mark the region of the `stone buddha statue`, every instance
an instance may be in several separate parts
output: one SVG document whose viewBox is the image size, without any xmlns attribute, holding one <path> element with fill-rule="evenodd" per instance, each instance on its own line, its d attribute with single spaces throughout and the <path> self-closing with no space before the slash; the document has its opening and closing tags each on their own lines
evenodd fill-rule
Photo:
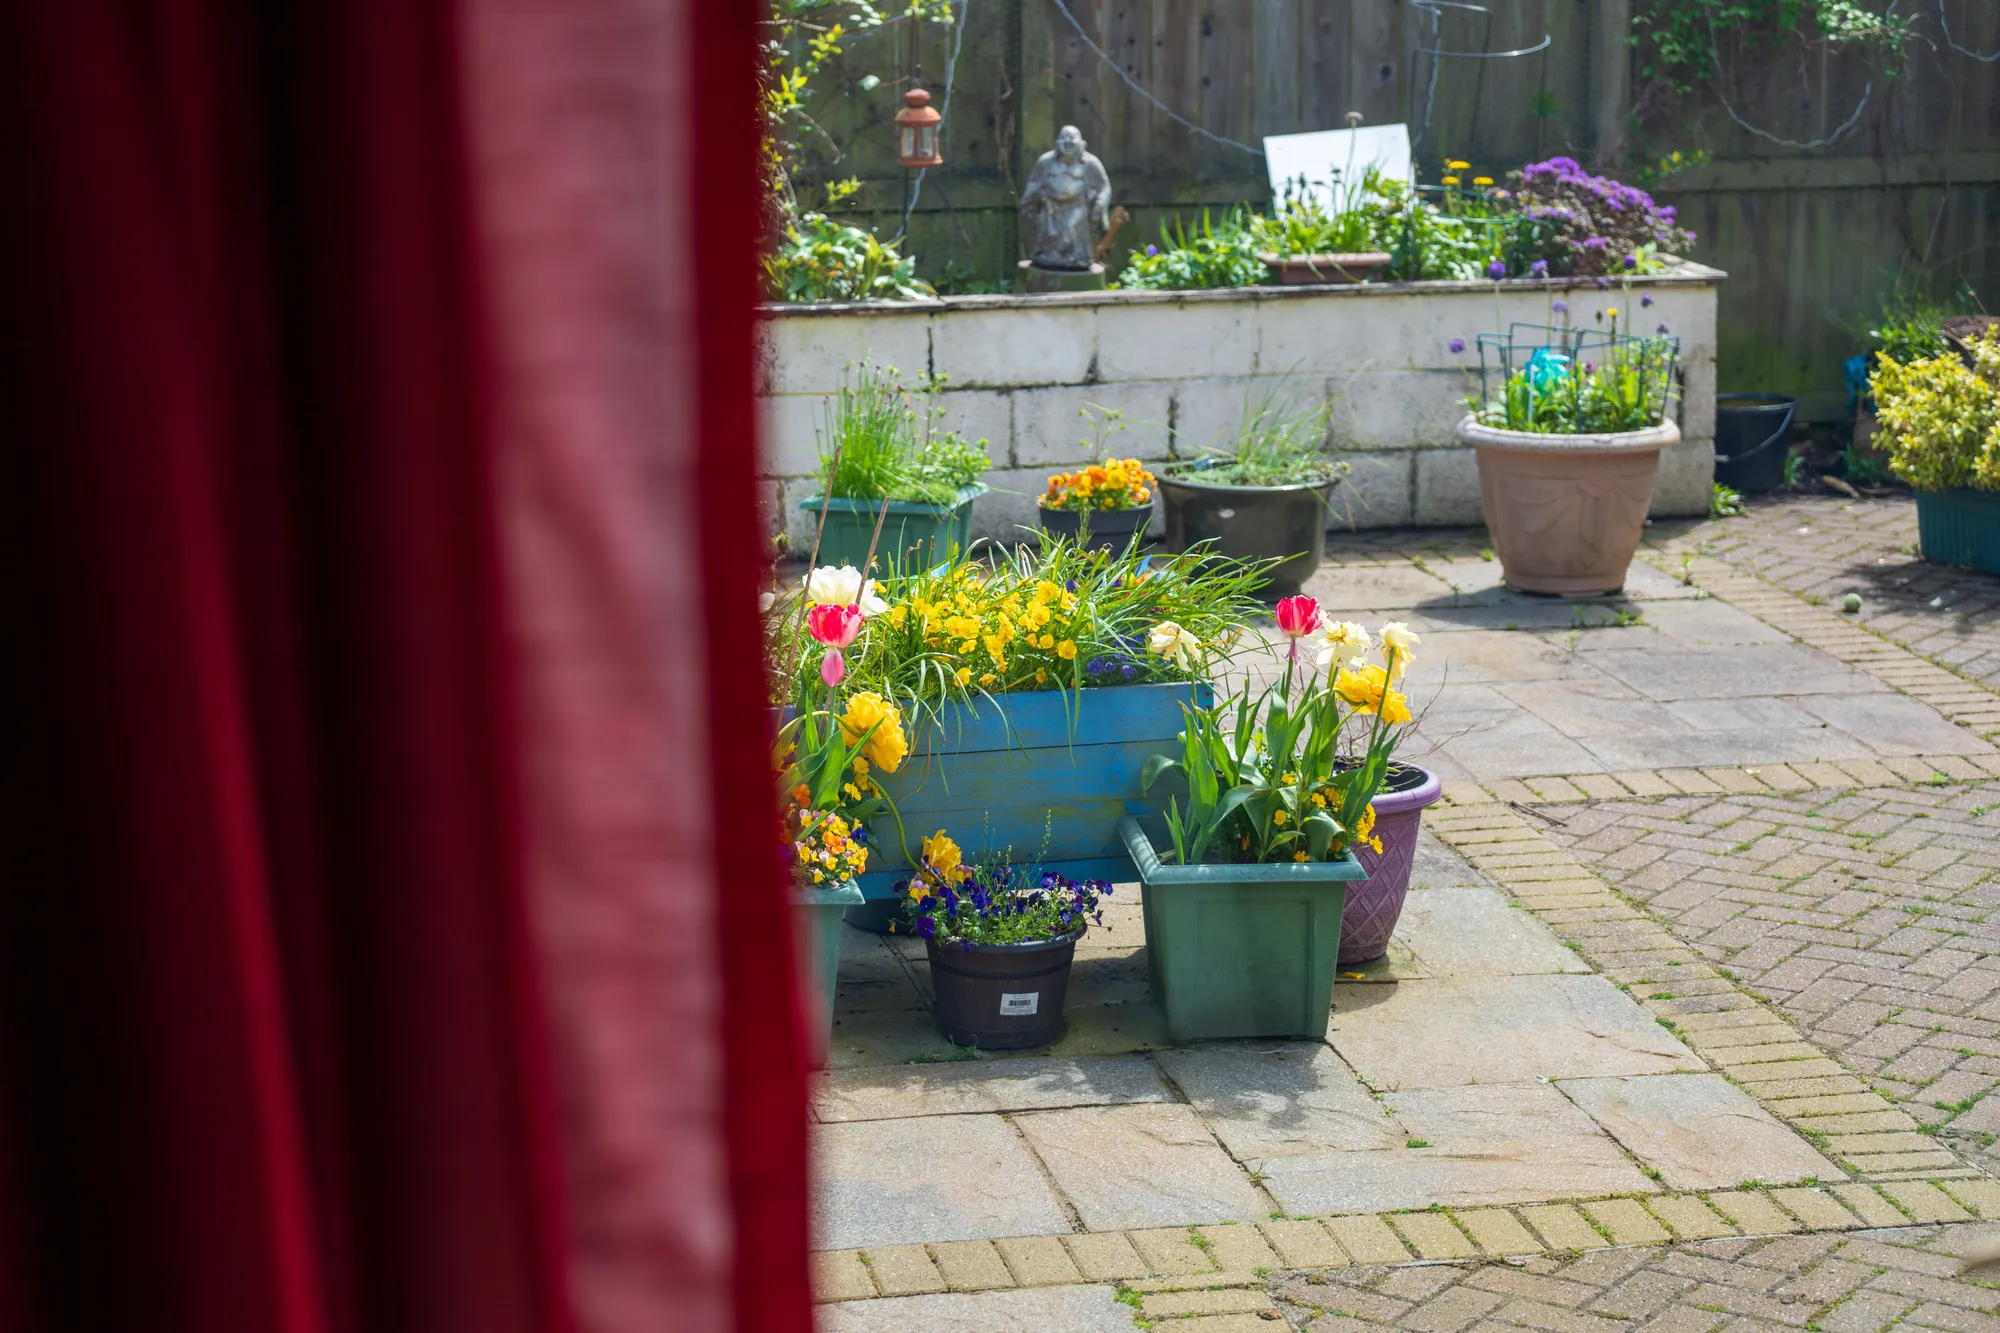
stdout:
<svg viewBox="0 0 2000 1333">
<path fill-rule="evenodd" d="M 1041 155 L 1029 174 L 1019 201 L 1023 245 L 1031 265 L 1046 270 L 1088 272 L 1093 266 L 1093 247 L 1096 237 L 1109 229 L 1110 183 L 1100 160 L 1085 150 L 1085 142 L 1076 126 L 1063 126 L 1057 137 L 1055 148 Z"/>
</svg>

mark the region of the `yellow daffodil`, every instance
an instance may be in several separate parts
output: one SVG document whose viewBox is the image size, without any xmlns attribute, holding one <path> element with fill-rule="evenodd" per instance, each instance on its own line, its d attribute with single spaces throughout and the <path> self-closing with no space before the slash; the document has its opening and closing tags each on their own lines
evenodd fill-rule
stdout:
<svg viewBox="0 0 2000 1333">
<path fill-rule="evenodd" d="M 1391 688 L 1385 668 L 1370 665 L 1357 669 L 1341 668 L 1335 682 L 1334 690 L 1358 714 L 1380 714 L 1384 721 L 1395 724 L 1411 721 L 1406 697 Z"/>
<path fill-rule="evenodd" d="M 1190 632 L 1173 621 L 1162 621 L 1151 629 L 1148 636 L 1148 650 L 1158 656 L 1171 659 L 1184 670 L 1191 668 L 1193 656 L 1201 649 L 1200 640 Z"/>
<path fill-rule="evenodd" d="M 875 767 L 886 773 L 895 773 L 908 751 L 907 741 L 902 729 L 900 714 L 894 705 L 873 692 L 863 691 L 851 696 L 840 723 L 848 743 L 854 744 L 874 726 L 860 752 Z"/>
</svg>

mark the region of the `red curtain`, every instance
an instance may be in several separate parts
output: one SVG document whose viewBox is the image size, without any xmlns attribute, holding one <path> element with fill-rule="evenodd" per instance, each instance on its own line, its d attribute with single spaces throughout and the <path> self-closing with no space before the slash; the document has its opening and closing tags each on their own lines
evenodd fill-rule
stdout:
<svg viewBox="0 0 2000 1333">
<path fill-rule="evenodd" d="M 688 1328 L 805 1329 L 803 1110 L 786 936 L 759 748 L 750 423 L 751 154 L 693 132 L 697 93 L 751 125 L 752 6 L 603 0 L 560 7 L 609 28 L 674 19 L 679 41 L 651 46 L 653 90 L 583 127 L 568 156 L 639 176 L 657 138 L 699 144 L 655 194 L 642 241 L 710 254 L 654 324 L 624 318 L 633 292 L 580 286 L 563 298 L 570 344 L 537 359 L 528 330 L 565 265 L 490 175 L 499 162 L 550 161 L 554 146 L 480 122 L 538 54 L 495 40 L 495 16 L 537 6 L 384 0 L 259 7 L 246 0 L 28 0 L 0 8 L 0 163 L 14 200 L 0 213 L 10 463 L 0 489 L 7 777 L 0 908 L 0 1329 L 479 1333 Z M 678 711 L 703 725 L 653 728 L 683 779 L 648 792 L 702 838 L 665 876 L 608 808 L 580 717 L 604 740 Z M 574 574 L 619 534 L 681 564 L 682 583 L 576 605 Z M 657 940 L 602 928 L 676 923 L 702 1002 L 693 1018 L 649 1011 L 629 981 L 663 955 Z M 691 482 L 693 526 L 681 530 L 610 490 L 635 467 Z M 661 340 L 693 351 L 673 416 L 657 413 L 659 385 L 592 370 L 642 361 Z M 631 613 L 685 617 L 688 653 L 633 653 Z M 705 1162 L 716 1185 L 675 1212 L 656 1197 L 662 1170 Z M 736 186 L 733 204 L 695 205 L 695 171 Z M 632 1094 L 677 1080 L 702 1091 L 667 1109 Z M 663 280 L 659 266 L 603 264 L 593 274 Z M 646 699 L 613 688 L 645 671 L 666 673 Z M 664 425 L 606 436 L 597 418 Z M 559 172 L 522 187 L 561 195 Z"/>
</svg>

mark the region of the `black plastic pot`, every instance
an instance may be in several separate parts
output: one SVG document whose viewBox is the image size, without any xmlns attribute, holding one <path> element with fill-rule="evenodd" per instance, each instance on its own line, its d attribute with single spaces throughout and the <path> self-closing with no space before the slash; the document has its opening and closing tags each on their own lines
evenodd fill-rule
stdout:
<svg viewBox="0 0 2000 1333">
<path fill-rule="evenodd" d="M 1082 930 L 1056 940 L 1012 945 L 976 945 L 967 950 L 954 943 L 927 942 L 936 1013 L 941 1030 L 955 1044 L 983 1049 L 1016 1049 L 1047 1044 L 1060 1038 L 1064 1030 L 1063 1008 L 1077 941 Z"/>
<path fill-rule="evenodd" d="M 1759 493 L 1772 490 L 1782 483 L 1797 399 L 1782 394 L 1718 394 L 1717 399 L 1715 449 L 1715 482 L 1744 493 Z"/>
<path fill-rule="evenodd" d="M 1085 513 L 1036 507 L 1041 529 L 1054 536 L 1064 537 L 1080 544 L 1083 520 L 1089 518 L 1090 548 L 1107 551 L 1114 555 L 1123 553 L 1135 533 L 1142 533 L 1152 518 L 1153 509 L 1150 503 L 1142 507 Z"/>
<path fill-rule="evenodd" d="M 1266 596 L 1292 596 L 1322 563 L 1334 482 L 1266 487 L 1216 485 L 1182 477 L 1159 479 L 1158 486 L 1165 505 L 1165 545 L 1177 554 L 1203 542 L 1211 542 L 1213 554 L 1237 560 L 1281 559 L 1272 570 Z"/>
</svg>

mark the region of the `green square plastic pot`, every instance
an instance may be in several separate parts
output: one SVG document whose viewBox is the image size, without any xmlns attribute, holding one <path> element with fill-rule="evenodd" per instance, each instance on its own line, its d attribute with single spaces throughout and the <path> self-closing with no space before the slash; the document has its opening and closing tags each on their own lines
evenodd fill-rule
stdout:
<svg viewBox="0 0 2000 1333">
<path fill-rule="evenodd" d="M 1986 573 L 2000 573 L 2000 493 L 1966 489 L 1953 490 L 1915 493 L 1921 553 L 1926 561 L 1972 568 Z"/>
<path fill-rule="evenodd" d="M 1364 879 L 1366 873 L 1351 856 L 1342 861 L 1292 864 L 1168 866 L 1161 863 L 1150 837 L 1135 818 L 1127 814 L 1118 826 L 1144 885 L 1144 922 L 1154 990 L 1163 1003 L 1169 1037 L 1176 1042 L 1229 1038 L 1324 1038 L 1329 1021 L 1347 882 Z"/>
<path fill-rule="evenodd" d="M 823 1066 L 829 1057 L 833 1008 L 836 990 L 845 909 L 863 904 L 862 890 L 850 882 L 829 887 L 799 885 L 794 888 L 793 903 L 797 952 L 814 1066 Z"/>
<path fill-rule="evenodd" d="M 893 569 L 925 570 L 946 559 L 953 548 L 963 551 L 969 546 L 972 503 L 989 488 L 977 483 L 962 489 L 950 504 L 854 499 L 814 495 L 801 502 L 802 510 L 815 515 L 826 509 L 824 525 L 820 532 L 817 565 L 862 567 L 873 541 L 875 549 L 874 573 L 885 575 Z M 882 523 L 879 540 L 875 537 L 878 515 Z"/>
</svg>

